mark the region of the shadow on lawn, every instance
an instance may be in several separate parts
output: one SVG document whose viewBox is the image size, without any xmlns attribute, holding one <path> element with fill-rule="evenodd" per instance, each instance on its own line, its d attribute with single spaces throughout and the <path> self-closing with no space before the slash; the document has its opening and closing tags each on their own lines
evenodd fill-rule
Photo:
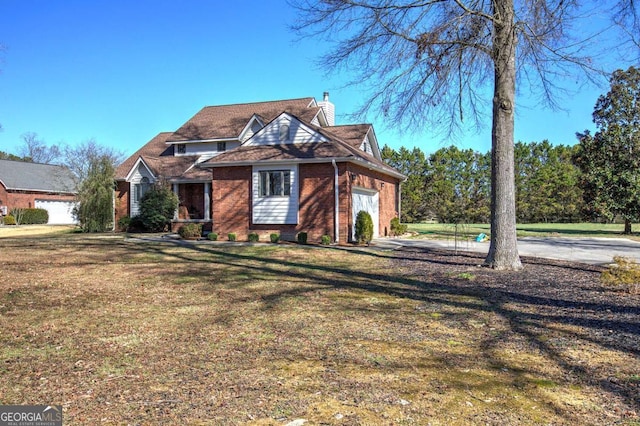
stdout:
<svg viewBox="0 0 640 426">
<path fill-rule="evenodd" d="M 578 292 L 568 288 L 564 291 L 547 293 L 543 287 L 569 285 L 574 274 L 592 274 L 595 281 L 600 271 L 597 267 L 536 259 L 524 259 L 529 266 L 563 271 L 567 278 L 562 282 L 544 282 L 544 276 L 531 276 L 527 271 L 499 272 L 475 267 L 483 261 L 481 255 L 409 248 L 389 252 L 352 249 L 356 253 L 392 263 L 388 273 L 367 273 L 365 265 L 359 270 L 337 266 L 308 264 L 301 261 L 274 259 L 244 253 L 225 244 L 201 244 L 179 241 L 133 243 L 116 240 L 76 238 L 65 249 L 80 253 L 96 248 L 101 254 L 87 259 L 87 264 L 105 261 L 122 263 L 122 267 L 135 264 L 114 257 L 114 253 L 132 255 L 142 253 L 163 263 L 182 265 L 190 261 L 189 270 L 180 269 L 175 272 L 175 277 L 211 276 L 212 271 L 207 262 L 217 262 L 229 267 L 232 274 L 241 272 L 246 283 L 271 277 L 275 279 L 285 274 L 287 278 L 313 284 L 286 288 L 259 297 L 265 309 L 270 309 L 282 300 L 315 292 L 323 288 L 352 289 L 456 308 L 487 312 L 498 316 L 509 324 L 509 332 L 516 333 L 563 371 L 565 377 L 577 377 L 580 382 L 599 387 L 603 392 L 617 395 L 630 407 L 640 407 L 640 397 L 635 386 L 601 376 L 599 366 L 581 362 L 566 356 L 545 338 L 551 324 L 560 324 L 563 335 L 640 357 L 640 310 L 636 298 L 623 296 L 598 299 L 598 290 L 591 288 Z M 498 368 L 507 367 L 513 371 L 513 365 L 506 366 L 498 354 L 502 341 L 500 335 L 483 342 L 483 356 Z M 477 282 L 461 279 L 455 274 L 468 271 L 485 277 L 485 281 Z M 344 250 L 339 248 L 296 247 L 296 250 Z M 557 407 L 558 415 L 571 416 L 566 407 Z M 520 372 L 537 378 L 538 372 L 532 370 Z M 28 240 L 14 241 L 17 246 L 24 247 Z M 514 285 L 498 285 L 497 280 L 509 281 Z M 220 287 L 207 286 L 208 291 L 219 291 Z M 56 249 L 56 239 L 51 239 L 51 249 Z M 241 281 L 233 274 L 229 281 Z M 175 246 L 186 249 L 175 252 Z M 554 406 L 554 401 L 546 400 L 547 404 Z M 264 244 L 265 251 L 272 247 Z M 242 288 L 242 282 L 235 288 Z"/>
<path fill-rule="evenodd" d="M 431 263 L 453 269 L 475 267 L 483 259 L 477 255 L 468 253 L 455 254 L 411 248 L 390 252 L 353 251 L 376 258 L 402 261 L 400 268 L 391 270 L 389 274 L 371 273 L 338 267 L 322 266 L 287 260 L 277 260 L 230 251 L 219 245 L 200 245 L 177 241 L 169 244 L 188 248 L 196 253 L 214 256 L 227 265 L 242 268 L 245 274 L 260 279 L 270 275 L 310 281 L 317 285 L 285 289 L 261 297 L 266 309 L 273 306 L 283 299 L 314 292 L 321 288 L 348 288 L 459 308 L 485 311 L 499 316 L 508 322 L 512 331 L 525 338 L 529 344 L 537 349 L 564 371 L 566 376 L 575 377 L 605 391 L 617 394 L 631 407 L 640 406 L 640 397 L 632 385 L 627 386 L 609 378 L 598 377 L 597 367 L 572 361 L 545 340 L 549 324 L 558 324 L 571 330 L 563 334 L 610 349 L 622 351 L 640 357 L 640 307 L 633 304 L 635 299 L 621 297 L 598 301 L 597 291 L 591 290 L 592 296 L 578 298 L 575 291 L 570 288 L 547 295 L 540 285 L 528 285 L 542 277 L 527 277 L 527 271 L 499 272 L 478 268 L 474 273 L 491 275 L 522 284 L 505 286 L 478 284 L 446 274 L 441 270 L 427 275 L 404 270 L 408 265 Z M 588 265 L 579 265 L 531 258 L 528 264 L 564 270 L 570 282 L 574 270 L 592 274 L 596 280 L 601 269 Z M 185 254 L 166 252 L 161 244 L 140 245 L 144 250 L 168 256 L 175 256 L 184 261 L 202 261 Z M 500 339 L 485 342 L 485 357 L 496 358 L 491 352 L 499 349 Z M 492 359 L 495 365 L 503 365 L 501 359 Z M 552 286 L 563 286 L 563 282 L 545 284 Z M 339 250 L 336 248 L 309 248 L 321 250 Z M 469 298 L 477 299 L 482 303 L 472 302 Z M 533 377 L 537 371 L 528 371 Z M 431 252 L 438 255 L 430 259 Z M 395 276 L 393 270 L 402 274 Z"/>
</svg>

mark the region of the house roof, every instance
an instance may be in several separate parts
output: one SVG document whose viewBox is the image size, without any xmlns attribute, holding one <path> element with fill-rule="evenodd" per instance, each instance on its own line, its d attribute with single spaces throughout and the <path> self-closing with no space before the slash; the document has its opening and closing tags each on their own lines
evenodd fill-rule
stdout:
<svg viewBox="0 0 640 426">
<path fill-rule="evenodd" d="M 76 187 L 73 173 L 66 167 L 55 165 L 6 160 L 0 160 L 0 182 L 4 185 L 7 190 L 16 191 L 25 191 L 72 194 L 76 193 Z"/>
<path fill-rule="evenodd" d="M 139 158 L 160 157 L 174 158 L 173 155 L 173 146 L 167 146 L 166 141 L 172 134 L 172 132 L 164 132 L 157 135 L 144 145 L 117 167 L 115 172 L 116 180 L 124 180 L 127 176 Z"/>
<path fill-rule="evenodd" d="M 315 103 L 314 97 L 296 99 L 251 103 L 204 107 L 168 138 L 165 142 L 180 142 L 238 138 L 252 116 L 256 115 L 260 117 L 264 123 L 269 122 L 282 112 L 288 112 L 301 118 L 305 121 L 311 122 L 321 109 Z"/>
<path fill-rule="evenodd" d="M 375 169 L 402 179 L 406 177 L 386 164 L 371 155 L 359 149 L 360 145 L 371 125 L 337 126 L 325 128 L 309 125 L 315 130 L 325 136 L 329 141 L 289 144 L 245 145 L 214 157 L 203 163 L 203 167 L 221 167 L 273 162 L 295 162 L 299 161 L 312 162 L 325 162 L 333 160 L 350 161 Z M 346 135 L 347 140 L 343 140 L 336 135 L 334 131 L 335 127 L 342 127 L 337 132 Z M 355 142 L 359 139 L 359 143 Z"/>
<path fill-rule="evenodd" d="M 344 125 L 325 127 L 324 130 L 328 131 L 335 135 L 342 140 L 352 146 L 358 148 L 360 147 L 365 138 L 372 126 L 371 124 L 356 124 L 354 125 Z"/>
<path fill-rule="evenodd" d="M 363 124 L 323 127 L 311 124 L 322 111 L 313 97 L 296 99 L 205 107 L 196 114 L 175 132 L 165 132 L 159 134 L 137 151 L 116 169 L 116 180 L 126 180 L 134 167 L 139 160 L 143 161 L 153 174 L 169 180 L 206 180 L 212 178 L 208 168 L 235 165 L 244 165 L 263 162 L 278 162 L 289 161 L 322 162 L 334 160 L 355 162 L 402 179 L 406 177 L 376 157 L 361 150 L 360 146 L 373 127 L 369 124 Z M 290 115 L 324 137 L 327 141 L 323 142 L 252 146 L 246 144 L 199 163 L 200 156 L 174 156 L 174 143 L 195 141 L 212 141 L 223 139 L 238 139 L 253 117 L 259 117 L 262 123 L 270 123 L 283 113 Z"/>
<path fill-rule="evenodd" d="M 205 180 L 210 179 L 210 172 L 202 169 L 195 164 L 200 156 L 174 156 L 174 150 L 173 146 L 167 146 L 166 141 L 174 133 L 170 132 L 164 132 L 159 134 L 152 139 L 116 168 L 116 180 L 125 180 L 137 161 L 141 158 L 153 174 L 171 180 Z"/>
</svg>

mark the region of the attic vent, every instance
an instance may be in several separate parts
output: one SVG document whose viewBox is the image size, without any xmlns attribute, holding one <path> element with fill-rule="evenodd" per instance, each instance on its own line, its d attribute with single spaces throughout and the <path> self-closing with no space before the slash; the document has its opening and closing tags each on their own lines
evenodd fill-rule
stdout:
<svg viewBox="0 0 640 426">
<path fill-rule="evenodd" d="M 177 144 L 176 146 L 178 155 L 179 154 L 186 154 L 186 144 Z"/>
</svg>

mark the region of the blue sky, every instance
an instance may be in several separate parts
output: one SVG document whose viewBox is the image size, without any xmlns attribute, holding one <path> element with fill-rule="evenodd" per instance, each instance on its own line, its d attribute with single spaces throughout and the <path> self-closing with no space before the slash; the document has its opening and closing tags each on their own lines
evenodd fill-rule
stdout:
<svg viewBox="0 0 640 426">
<path fill-rule="evenodd" d="M 338 125 L 347 123 L 341 114 L 354 112 L 366 94 L 360 87 L 342 87 L 349 78 L 347 74 L 326 76 L 314 63 L 326 47 L 322 42 L 310 39 L 298 41 L 288 27 L 295 20 L 295 12 L 282 0 L 191 1 L 51 0 L 0 0 L 0 44 L 5 45 L 0 57 L 0 150 L 17 154 L 23 133 L 34 132 L 48 144 L 77 144 L 90 138 L 130 155 L 159 132 L 175 130 L 204 106 L 313 96 L 320 100 L 324 91 L 328 91 L 336 108 Z M 550 111 L 535 107 L 523 93 L 519 96 L 515 139 L 528 142 L 548 139 L 554 144 L 575 144 L 575 131 L 592 128 L 591 113 L 598 95 L 607 89 L 591 87 L 563 101 L 566 111 Z M 394 148 L 419 146 L 427 154 L 452 143 L 462 148 L 471 148 L 484 152 L 490 149 L 490 122 L 478 133 L 471 130 L 444 142 L 427 130 L 411 135 L 401 135 L 374 117 L 366 117 L 364 121 L 373 122 L 381 145 L 387 144 Z"/>
</svg>

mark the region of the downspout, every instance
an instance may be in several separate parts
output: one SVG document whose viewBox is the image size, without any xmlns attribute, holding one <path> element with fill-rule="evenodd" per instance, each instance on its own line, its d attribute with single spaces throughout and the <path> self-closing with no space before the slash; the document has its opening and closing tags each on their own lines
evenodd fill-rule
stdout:
<svg viewBox="0 0 640 426">
<path fill-rule="evenodd" d="M 334 242 L 339 244 L 339 177 L 338 168 L 335 159 L 332 159 L 332 163 L 334 170 L 334 201 L 335 205 L 334 212 L 334 232 L 335 238 Z"/>
<path fill-rule="evenodd" d="M 401 194 L 402 194 L 401 190 L 402 184 L 404 182 L 400 181 L 398 183 L 397 190 L 398 194 L 397 199 L 398 206 L 397 204 L 398 218 L 400 222 L 401 220 Z"/>
</svg>

